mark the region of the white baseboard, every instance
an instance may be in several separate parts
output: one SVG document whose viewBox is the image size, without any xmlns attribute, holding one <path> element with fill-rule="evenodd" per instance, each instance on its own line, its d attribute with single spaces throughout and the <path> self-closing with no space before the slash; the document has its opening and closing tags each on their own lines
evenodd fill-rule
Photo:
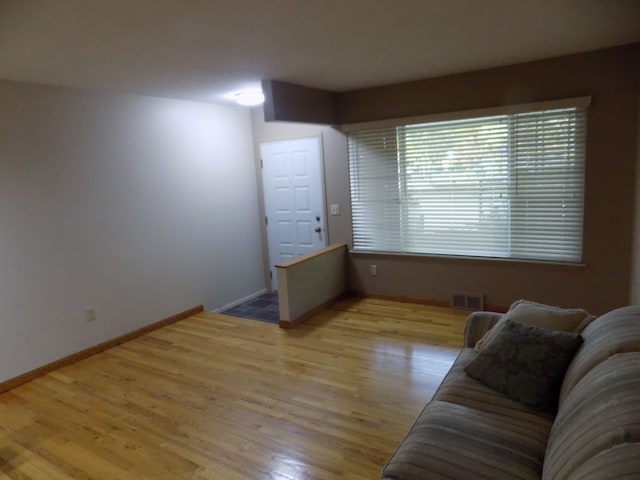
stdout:
<svg viewBox="0 0 640 480">
<path fill-rule="evenodd" d="M 258 297 L 266 293 L 268 293 L 268 289 L 263 289 L 259 291 L 251 294 L 243 298 L 234 301 L 228 304 L 215 309 L 210 311 L 214 313 L 218 313 L 227 309 L 231 308 Z"/>
</svg>

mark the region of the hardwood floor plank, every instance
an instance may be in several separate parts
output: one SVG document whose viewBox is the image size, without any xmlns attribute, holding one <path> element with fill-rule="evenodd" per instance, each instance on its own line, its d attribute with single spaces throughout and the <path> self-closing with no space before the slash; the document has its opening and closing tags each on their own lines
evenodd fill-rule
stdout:
<svg viewBox="0 0 640 480">
<path fill-rule="evenodd" d="M 285 330 L 271 324 L 205 312 L 157 330 L 46 375 L 0 395 L 0 477 L 18 479 L 252 479 L 289 480 L 374 479 L 438 385 L 461 347 L 465 311 L 371 298 L 344 299 L 294 329 Z"/>
</svg>

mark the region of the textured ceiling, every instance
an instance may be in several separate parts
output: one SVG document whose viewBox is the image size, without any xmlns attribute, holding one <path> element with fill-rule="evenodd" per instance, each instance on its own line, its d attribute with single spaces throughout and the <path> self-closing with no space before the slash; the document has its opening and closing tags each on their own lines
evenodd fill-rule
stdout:
<svg viewBox="0 0 640 480">
<path fill-rule="evenodd" d="M 0 78 L 94 89 L 219 102 L 232 90 L 255 86 L 265 77 L 329 90 L 344 91 L 528 61 L 640 41 L 640 0 L 73 0 L 0 0 Z"/>
</svg>

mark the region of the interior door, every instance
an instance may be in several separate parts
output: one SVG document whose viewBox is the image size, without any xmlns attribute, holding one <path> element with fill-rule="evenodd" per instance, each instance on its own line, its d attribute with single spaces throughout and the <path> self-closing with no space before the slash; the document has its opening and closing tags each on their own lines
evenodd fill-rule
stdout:
<svg viewBox="0 0 640 480">
<path fill-rule="evenodd" d="M 277 282 L 275 264 L 319 249 L 326 246 L 324 202 L 320 138 L 305 138 L 292 140 L 262 143 L 260 147 L 264 193 L 264 198 L 271 284 L 273 290 L 277 290 Z"/>
</svg>

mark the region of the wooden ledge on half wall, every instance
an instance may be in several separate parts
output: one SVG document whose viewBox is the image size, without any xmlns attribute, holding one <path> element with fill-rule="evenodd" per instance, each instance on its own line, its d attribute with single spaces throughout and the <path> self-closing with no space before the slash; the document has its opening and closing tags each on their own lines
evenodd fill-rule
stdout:
<svg viewBox="0 0 640 480">
<path fill-rule="evenodd" d="M 276 265 L 278 288 L 278 293 L 280 320 L 279 324 L 280 328 L 291 328 L 321 311 L 348 293 L 348 279 L 347 270 L 348 248 L 344 243 L 329 246 L 319 250 Z"/>
</svg>

